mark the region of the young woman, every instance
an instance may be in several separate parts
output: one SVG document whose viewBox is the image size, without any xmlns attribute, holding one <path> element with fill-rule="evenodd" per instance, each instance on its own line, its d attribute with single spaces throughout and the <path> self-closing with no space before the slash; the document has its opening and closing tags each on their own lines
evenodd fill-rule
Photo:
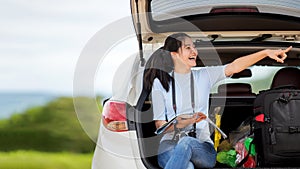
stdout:
<svg viewBox="0 0 300 169">
<path fill-rule="evenodd" d="M 216 160 L 216 152 L 213 145 L 213 141 L 210 139 L 209 124 L 204 120 L 208 115 L 209 97 L 210 89 L 215 83 L 243 70 L 266 57 L 270 57 L 278 62 L 283 63 L 287 56 L 286 53 L 292 48 L 290 47 L 284 50 L 272 50 L 266 49 L 237 59 L 227 65 L 206 67 L 199 70 L 191 70 L 192 67 L 196 66 L 196 58 L 198 54 L 197 50 L 194 45 L 192 40 L 186 33 L 176 33 L 166 38 L 164 46 L 153 53 L 146 65 L 149 68 L 145 71 L 144 82 L 146 89 L 152 90 L 152 99 L 154 118 L 157 129 L 177 115 L 175 122 L 165 131 L 160 143 L 158 155 L 158 162 L 161 167 L 167 169 L 206 168 L 210 168 L 214 167 Z"/>
</svg>

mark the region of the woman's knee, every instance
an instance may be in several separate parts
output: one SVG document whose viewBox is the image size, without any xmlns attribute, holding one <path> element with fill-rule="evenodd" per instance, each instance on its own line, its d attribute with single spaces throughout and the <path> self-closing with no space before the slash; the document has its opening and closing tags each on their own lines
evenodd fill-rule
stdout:
<svg viewBox="0 0 300 169">
<path fill-rule="evenodd" d="M 196 138 L 186 136 L 186 137 L 181 138 L 178 143 L 175 149 L 178 151 L 185 151 L 186 153 L 191 152 L 192 152 L 194 147 L 195 147 L 196 144 L 199 144 L 199 140 L 195 139 Z"/>
</svg>

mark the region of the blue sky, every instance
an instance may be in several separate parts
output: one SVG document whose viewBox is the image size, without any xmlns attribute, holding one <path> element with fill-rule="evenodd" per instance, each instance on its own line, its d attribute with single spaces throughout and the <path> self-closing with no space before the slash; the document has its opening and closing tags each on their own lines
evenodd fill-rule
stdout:
<svg viewBox="0 0 300 169">
<path fill-rule="evenodd" d="M 0 64 L 0 91 L 13 92 L 45 92 L 67 94 L 72 94 L 74 72 L 77 60 L 82 50 L 88 41 L 97 32 L 110 23 L 122 18 L 125 16 L 130 17 L 130 11 L 129 0 L 118 0 L 114 1 L 92 0 L 85 1 L 75 0 L 2 0 L 0 3 Z M 102 73 L 108 76 L 106 81 L 101 84 L 102 86 L 99 92 L 106 92 L 107 95 L 110 91 L 110 79 L 109 73 L 114 73 L 111 69 L 108 73 Z M 117 63 L 113 62 L 116 68 Z"/>
</svg>

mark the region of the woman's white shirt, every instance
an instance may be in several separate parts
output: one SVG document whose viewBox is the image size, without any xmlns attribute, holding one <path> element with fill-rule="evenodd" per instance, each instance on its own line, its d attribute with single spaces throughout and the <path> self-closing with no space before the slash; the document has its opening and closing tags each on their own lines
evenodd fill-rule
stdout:
<svg viewBox="0 0 300 169">
<path fill-rule="evenodd" d="M 192 70 L 194 79 L 194 93 L 195 105 L 194 112 L 201 112 L 208 116 L 209 100 L 210 91 L 213 85 L 219 81 L 226 78 L 225 73 L 225 65 L 223 66 L 216 66 L 206 67 L 196 70 Z M 165 90 L 158 79 L 155 79 L 153 84 L 151 97 L 152 96 L 153 115 L 153 120 L 166 120 L 166 118 L 170 119 L 174 117 L 175 113 L 173 109 L 172 94 L 172 85 L 170 82 L 170 88 L 168 92 Z M 175 83 L 176 107 L 177 107 L 176 111 L 177 115 L 184 114 L 188 114 L 193 113 L 193 109 L 191 105 L 190 73 L 186 74 L 180 74 L 174 73 Z M 196 129 L 197 137 L 200 141 L 213 143 L 210 137 L 209 127 L 207 122 L 204 120 L 196 124 Z M 173 138 L 174 132 L 171 132 L 164 135 L 161 141 L 166 140 L 170 140 Z M 192 125 L 186 129 L 192 128 Z"/>
</svg>

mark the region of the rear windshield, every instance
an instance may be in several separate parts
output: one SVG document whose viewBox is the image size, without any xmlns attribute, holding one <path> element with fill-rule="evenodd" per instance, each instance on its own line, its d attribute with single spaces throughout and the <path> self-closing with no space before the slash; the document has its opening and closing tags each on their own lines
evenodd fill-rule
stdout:
<svg viewBox="0 0 300 169">
<path fill-rule="evenodd" d="M 253 66 L 249 68 L 251 70 L 252 74 L 252 76 L 247 78 L 242 78 L 236 79 L 228 78 L 225 80 L 221 81 L 214 85 L 211 91 L 211 93 L 217 93 L 217 87 L 222 84 L 227 83 L 247 83 L 251 85 L 252 91 L 253 93 L 258 94 L 260 91 L 270 89 L 271 84 L 274 76 L 277 71 L 283 68 L 284 67 L 278 66 Z"/>
<path fill-rule="evenodd" d="M 177 17 L 193 15 L 198 14 L 205 14 L 210 13 L 211 10 L 215 8 L 227 6 L 236 7 L 244 7 L 255 8 L 261 13 L 266 13 L 287 15 L 299 17 L 300 4 L 300 0 L 280 0 L 276 1 L 268 0 L 250 0 L 248 1 L 242 0 L 193 0 L 189 1 L 177 0 L 152 0 L 150 6 L 150 10 L 153 12 L 152 15 L 153 20 L 160 21 Z"/>
</svg>

